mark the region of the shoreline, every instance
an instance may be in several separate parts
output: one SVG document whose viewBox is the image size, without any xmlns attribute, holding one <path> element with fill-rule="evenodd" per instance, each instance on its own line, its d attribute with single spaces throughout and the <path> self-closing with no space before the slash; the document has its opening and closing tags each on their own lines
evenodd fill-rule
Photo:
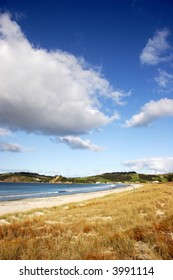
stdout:
<svg viewBox="0 0 173 280">
<path fill-rule="evenodd" d="M 100 191 L 87 193 L 83 193 L 70 195 L 56 196 L 50 197 L 25 199 L 12 201 L 1 201 L 0 204 L 0 216 L 6 215 L 7 214 L 11 214 L 23 212 L 36 209 L 47 208 L 59 206 L 71 203 L 80 202 L 93 199 L 96 198 L 102 197 L 107 195 L 136 189 L 143 186 L 142 184 L 131 184 L 130 186 L 115 189 Z"/>
</svg>

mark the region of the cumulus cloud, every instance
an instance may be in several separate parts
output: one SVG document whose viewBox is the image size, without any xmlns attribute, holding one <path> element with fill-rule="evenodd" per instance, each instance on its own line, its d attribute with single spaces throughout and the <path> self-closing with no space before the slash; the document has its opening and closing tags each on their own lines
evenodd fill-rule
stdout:
<svg viewBox="0 0 173 280">
<path fill-rule="evenodd" d="M 170 99 L 164 98 L 157 101 L 151 101 L 143 106 L 140 113 L 133 116 L 130 120 L 126 120 L 125 124 L 122 126 L 127 127 L 138 127 L 147 126 L 149 125 L 155 120 L 162 117 L 169 116 L 173 117 L 173 99 Z"/>
<path fill-rule="evenodd" d="M 83 140 L 79 137 L 71 136 L 62 136 L 60 137 L 59 138 L 59 142 L 61 142 L 67 144 L 70 148 L 75 149 L 88 149 L 95 152 L 101 151 L 105 149 L 106 148 L 100 147 L 94 144 L 89 140 L 87 139 L 88 140 Z"/>
<path fill-rule="evenodd" d="M 140 56 L 140 60 L 142 64 L 155 65 L 159 64 L 161 62 L 169 62 L 173 58 L 171 52 L 170 54 L 171 48 L 171 47 L 168 41 L 167 40 L 168 35 L 170 35 L 170 33 L 169 29 L 165 28 L 164 29 L 157 31 L 152 39 L 149 39 L 145 47 L 142 51 Z"/>
<path fill-rule="evenodd" d="M 3 128 L 0 127 L 0 138 L 2 136 L 6 136 L 11 135 L 11 131 L 9 129 Z"/>
<path fill-rule="evenodd" d="M 109 123 L 116 119 L 115 115 L 109 116 L 102 112 L 102 107 L 101 98 L 108 98 L 119 104 L 122 104 L 122 98 L 129 94 L 121 91 L 114 91 L 110 84 L 99 72 L 88 66 L 84 59 L 75 57 L 71 54 L 59 50 L 51 51 L 34 47 L 27 39 L 16 22 L 12 20 L 9 14 L 1 14 L 0 17 L 0 110 L 0 125 L 7 126 L 13 130 L 20 130 L 48 135 L 57 135 L 61 136 L 70 135 L 79 135 Z"/>
<path fill-rule="evenodd" d="M 123 162 L 124 165 L 136 171 L 143 170 L 148 171 L 154 173 L 166 173 L 173 172 L 173 157 L 160 158 L 158 157 L 156 158 L 140 159 L 136 160 L 132 160 Z"/>
<path fill-rule="evenodd" d="M 18 153 L 23 152 L 24 148 L 20 145 L 15 143 L 1 142 L 0 140 L 0 152 L 11 152 Z"/>
<path fill-rule="evenodd" d="M 159 92 L 168 92 L 172 91 L 173 83 L 173 74 L 171 74 L 167 72 L 164 70 L 159 69 L 158 72 L 159 72 L 158 76 L 154 78 L 155 82 L 158 84 L 159 88 Z"/>
</svg>

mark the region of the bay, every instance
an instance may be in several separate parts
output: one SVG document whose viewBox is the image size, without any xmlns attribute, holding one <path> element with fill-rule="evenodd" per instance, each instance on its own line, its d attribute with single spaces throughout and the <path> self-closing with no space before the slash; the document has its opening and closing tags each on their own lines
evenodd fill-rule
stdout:
<svg viewBox="0 0 173 280">
<path fill-rule="evenodd" d="M 110 190 L 110 189 L 126 187 L 128 185 L 126 184 L 60 184 L 38 183 L 18 183 L 0 182 L 0 201 L 4 201 L 19 200 L 29 198 L 35 198 L 50 197 L 55 196 L 66 195 L 82 193 L 86 193 L 99 191 Z"/>
</svg>

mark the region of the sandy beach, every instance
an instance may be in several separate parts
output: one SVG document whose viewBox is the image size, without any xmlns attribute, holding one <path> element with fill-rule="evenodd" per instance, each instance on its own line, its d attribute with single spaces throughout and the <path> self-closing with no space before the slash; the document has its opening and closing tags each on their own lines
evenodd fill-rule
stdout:
<svg viewBox="0 0 173 280">
<path fill-rule="evenodd" d="M 22 212 L 34 209 L 44 208 L 58 206 L 70 203 L 76 202 L 80 202 L 96 198 L 102 197 L 106 195 L 132 190 L 134 190 L 142 186 L 141 184 L 132 184 L 132 185 L 125 187 L 106 191 L 102 191 L 87 193 L 76 194 L 72 195 L 68 195 L 52 197 L 37 198 L 18 200 L 12 201 L 8 201 L 0 202 L 0 216 L 7 214 L 13 213 Z"/>
</svg>

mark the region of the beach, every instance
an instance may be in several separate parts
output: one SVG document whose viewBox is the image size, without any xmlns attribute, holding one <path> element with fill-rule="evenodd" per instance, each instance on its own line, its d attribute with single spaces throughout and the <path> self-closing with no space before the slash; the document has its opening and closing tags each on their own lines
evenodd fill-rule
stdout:
<svg viewBox="0 0 173 280">
<path fill-rule="evenodd" d="M 4 201 L 0 202 L 0 216 L 7 214 L 22 212 L 23 212 L 35 209 L 43 208 L 54 207 L 70 203 L 80 202 L 88 200 L 105 196 L 111 194 L 127 191 L 134 190 L 142 186 L 142 184 L 132 184 L 124 188 L 110 189 L 112 190 L 94 192 L 68 195 L 50 197 L 38 198 L 26 199 L 11 201 Z"/>
</svg>

